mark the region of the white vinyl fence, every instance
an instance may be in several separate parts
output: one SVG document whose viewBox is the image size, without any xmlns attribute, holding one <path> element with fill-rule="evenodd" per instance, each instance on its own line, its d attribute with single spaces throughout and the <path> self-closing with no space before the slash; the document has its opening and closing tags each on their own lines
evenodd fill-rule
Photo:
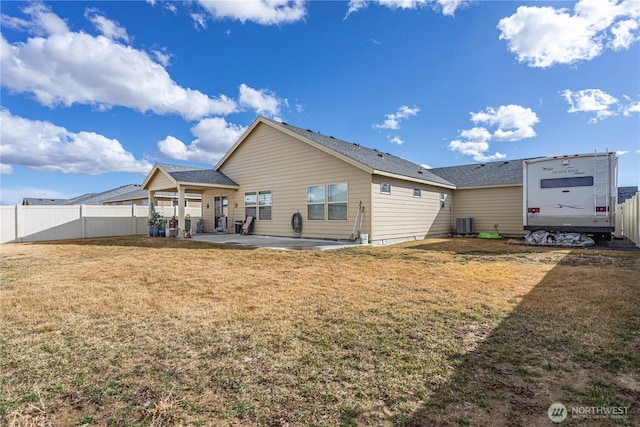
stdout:
<svg viewBox="0 0 640 427">
<path fill-rule="evenodd" d="M 0 206 L 0 243 L 57 240 L 98 237 L 148 234 L 147 221 L 150 207 L 137 205 L 115 206 L 86 205 L 42 206 L 17 206 Z M 191 227 L 195 232 L 196 224 L 201 215 L 201 208 L 192 208 L 186 207 L 185 214 L 191 215 Z M 177 214 L 177 207 L 156 207 L 156 211 L 160 213 L 165 219 Z"/>
<path fill-rule="evenodd" d="M 618 237 L 623 237 L 629 239 L 634 242 L 640 248 L 640 191 L 622 204 L 618 204 L 616 207 L 616 228 L 615 235 Z"/>
</svg>

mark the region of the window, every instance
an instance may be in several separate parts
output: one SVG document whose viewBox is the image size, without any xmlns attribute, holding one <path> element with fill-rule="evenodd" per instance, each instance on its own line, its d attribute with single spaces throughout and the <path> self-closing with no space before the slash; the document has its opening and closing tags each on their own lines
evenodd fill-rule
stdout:
<svg viewBox="0 0 640 427">
<path fill-rule="evenodd" d="M 348 183 L 342 183 L 338 184 L 328 184 L 328 220 L 347 220 Z"/>
<path fill-rule="evenodd" d="M 308 216 L 308 220 L 324 220 L 324 212 L 325 194 L 325 190 L 324 185 L 320 185 L 316 186 L 307 186 L 307 200 Z"/>
<path fill-rule="evenodd" d="M 540 180 L 540 188 L 560 188 L 573 187 L 588 186 L 592 186 L 594 178 L 591 176 L 585 176 L 583 177 L 568 177 L 564 178 L 544 179 Z"/>
<path fill-rule="evenodd" d="M 271 220 L 271 213 L 272 197 L 270 189 L 269 191 L 260 191 L 258 194 L 258 198 L 259 220 Z"/>
<path fill-rule="evenodd" d="M 444 192 L 440 192 L 439 200 L 440 204 L 440 208 L 444 208 L 445 207 L 445 203 L 447 198 L 447 194 Z"/>
<path fill-rule="evenodd" d="M 390 194 L 391 190 L 391 188 L 390 184 L 385 182 L 381 182 L 380 187 L 380 192 L 386 194 Z"/>
<path fill-rule="evenodd" d="M 256 192 L 246 192 L 245 195 L 245 217 L 248 216 L 252 216 L 256 219 L 256 211 L 257 199 Z"/>
<path fill-rule="evenodd" d="M 415 188 L 413 191 L 413 197 L 420 198 L 421 196 L 421 189 Z"/>
</svg>

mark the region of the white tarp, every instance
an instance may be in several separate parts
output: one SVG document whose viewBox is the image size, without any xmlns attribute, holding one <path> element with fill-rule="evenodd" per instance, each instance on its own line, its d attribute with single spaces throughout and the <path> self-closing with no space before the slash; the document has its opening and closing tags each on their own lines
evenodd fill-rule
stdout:
<svg viewBox="0 0 640 427">
<path fill-rule="evenodd" d="M 543 244 L 560 245 L 594 245 L 595 241 L 584 233 L 558 232 L 550 232 L 541 230 L 539 231 L 535 231 L 529 234 L 524 237 L 527 243 L 538 244 L 545 245 Z"/>
</svg>

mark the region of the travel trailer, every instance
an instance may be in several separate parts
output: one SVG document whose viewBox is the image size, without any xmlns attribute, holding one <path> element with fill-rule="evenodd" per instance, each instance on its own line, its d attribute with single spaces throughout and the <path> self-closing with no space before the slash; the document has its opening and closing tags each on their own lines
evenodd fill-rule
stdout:
<svg viewBox="0 0 640 427">
<path fill-rule="evenodd" d="M 523 224 L 525 230 L 540 230 L 591 233 L 598 239 L 608 239 L 615 230 L 615 207 L 617 192 L 617 158 L 615 152 L 599 153 L 595 152 L 590 154 L 578 154 L 532 159 L 523 162 Z"/>
</svg>

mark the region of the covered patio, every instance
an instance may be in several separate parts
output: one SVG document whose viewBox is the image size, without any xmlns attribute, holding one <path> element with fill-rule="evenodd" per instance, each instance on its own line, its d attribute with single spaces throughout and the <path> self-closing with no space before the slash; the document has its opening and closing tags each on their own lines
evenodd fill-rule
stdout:
<svg viewBox="0 0 640 427">
<path fill-rule="evenodd" d="M 149 205 L 156 205 L 156 192 L 177 192 L 178 220 L 179 237 L 185 228 L 185 197 L 186 193 L 201 194 L 202 198 L 201 216 L 207 227 L 213 230 L 217 225 L 215 219 L 225 215 L 227 225 L 232 224 L 233 218 L 227 218 L 228 210 L 224 211 L 223 199 L 226 203 L 233 203 L 239 185 L 222 173 L 213 169 L 203 169 L 185 166 L 156 163 L 142 184 L 142 188 L 148 191 Z M 205 195 L 210 196 L 205 199 Z"/>
</svg>

